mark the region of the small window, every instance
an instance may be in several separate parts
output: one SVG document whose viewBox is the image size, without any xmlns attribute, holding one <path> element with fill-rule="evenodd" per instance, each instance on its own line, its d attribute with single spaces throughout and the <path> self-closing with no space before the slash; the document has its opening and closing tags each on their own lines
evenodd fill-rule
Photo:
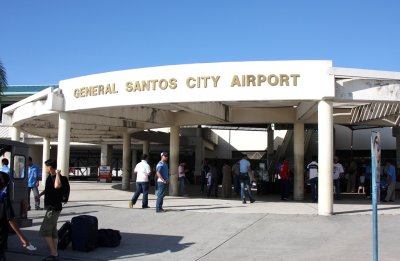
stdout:
<svg viewBox="0 0 400 261">
<path fill-rule="evenodd" d="M 14 157 L 14 170 L 13 175 L 14 179 L 23 179 L 25 175 L 25 158 L 24 156 L 16 155 Z"/>
</svg>

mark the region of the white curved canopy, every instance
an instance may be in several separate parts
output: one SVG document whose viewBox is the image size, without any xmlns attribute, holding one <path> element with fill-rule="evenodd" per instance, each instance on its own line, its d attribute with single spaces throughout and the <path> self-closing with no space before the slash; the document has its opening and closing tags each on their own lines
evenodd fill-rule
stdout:
<svg viewBox="0 0 400 261">
<path fill-rule="evenodd" d="M 399 125 L 400 73 L 341 68 L 332 68 L 332 61 L 259 61 L 255 62 L 235 62 L 200 64 L 187 64 L 127 70 L 91 75 L 60 81 L 59 88 L 50 87 L 5 109 L 3 115 L 3 124 L 18 127 L 25 132 L 43 137 L 56 138 L 58 133 L 58 112 L 67 112 L 71 113 L 71 141 L 98 143 L 109 143 L 121 140 L 122 132 L 127 129 L 131 133 L 158 127 L 224 124 L 293 123 L 298 121 L 306 123 L 317 123 L 317 103 L 321 100 L 332 101 L 334 109 L 334 122 L 342 124 L 366 124 L 388 126 Z"/>
</svg>

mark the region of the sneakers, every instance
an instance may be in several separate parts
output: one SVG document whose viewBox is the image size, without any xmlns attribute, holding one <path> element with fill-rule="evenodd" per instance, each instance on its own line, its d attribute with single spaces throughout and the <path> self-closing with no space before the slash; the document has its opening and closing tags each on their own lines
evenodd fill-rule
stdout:
<svg viewBox="0 0 400 261">
<path fill-rule="evenodd" d="M 244 200 L 243 199 L 242 204 L 246 204 L 246 200 Z"/>
<path fill-rule="evenodd" d="M 133 208 L 134 206 L 132 201 L 129 201 L 129 208 Z"/>
<path fill-rule="evenodd" d="M 253 199 L 249 201 L 251 202 L 249 203 L 254 203 L 255 201 L 255 199 Z"/>
</svg>

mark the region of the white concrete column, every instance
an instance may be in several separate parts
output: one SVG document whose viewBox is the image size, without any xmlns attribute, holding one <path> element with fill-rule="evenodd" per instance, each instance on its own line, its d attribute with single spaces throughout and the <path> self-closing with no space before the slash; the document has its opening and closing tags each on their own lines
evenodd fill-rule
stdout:
<svg viewBox="0 0 400 261">
<path fill-rule="evenodd" d="M 131 173 L 132 179 L 134 181 L 136 181 L 136 176 L 134 172 L 134 170 L 138 162 L 137 161 L 137 153 L 138 151 L 134 149 L 133 149 L 131 153 L 132 153 L 131 158 L 131 163 L 132 161 L 131 167 L 131 171 L 132 175 Z"/>
<path fill-rule="evenodd" d="M 196 136 L 195 155 L 195 170 L 194 175 L 196 176 L 201 176 L 202 162 L 204 158 L 204 147 L 202 133 L 202 129 L 200 125 L 196 130 Z"/>
<path fill-rule="evenodd" d="M 318 215 L 333 215 L 333 107 L 331 101 L 320 101 L 318 105 L 318 166 L 319 164 L 318 172 Z"/>
<path fill-rule="evenodd" d="M 20 136 L 21 132 L 20 132 L 19 128 L 15 127 L 10 127 L 10 132 L 11 140 L 16 141 L 20 141 Z"/>
<path fill-rule="evenodd" d="M 101 146 L 100 165 L 106 165 L 110 166 L 111 164 L 112 154 L 113 150 L 113 146 L 108 144 L 102 144 Z"/>
<path fill-rule="evenodd" d="M 61 170 L 62 175 L 67 176 L 68 178 L 69 170 L 70 148 L 70 137 L 71 119 L 70 114 L 65 112 L 60 112 L 59 115 L 58 139 L 57 156 L 57 168 Z"/>
<path fill-rule="evenodd" d="M 304 123 L 299 122 L 294 124 L 294 200 L 304 200 Z"/>
<path fill-rule="evenodd" d="M 274 150 L 274 130 L 270 127 L 269 129 L 268 127 L 267 133 L 268 137 L 267 135 L 267 169 L 269 168 L 269 164 L 270 165 L 273 158 Z M 272 177 L 273 173 L 271 173 L 270 177 Z"/>
<path fill-rule="evenodd" d="M 131 167 L 131 161 L 130 163 L 131 157 L 131 142 L 130 135 L 126 129 L 123 133 L 123 152 L 122 173 L 122 190 L 129 190 L 130 188 L 130 181 L 129 179 L 131 171 L 130 169 Z"/>
<path fill-rule="evenodd" d="M 46 171 L 45 161 L 47 161 L 50 157 L 50 139 L 46 137 L 44 137 L 43 140 L 43 146 L 42 163 L 42 183 L 41 185 L 44 190 L 45 187 L 47 176 L 48 175 Z"/>
<path fill-rule="evenodd" d="M 143 154 L 145 154 L 149 155 L 149 150 L 150 142 L 146 140 L 146 141 L 143 142 Z"/>
<path fill-rule="evenodd" d="M 177 196 L 178 194 L 178 176 L 179 154 L 179 130 L 180 130 L 179 126 L 174 126 L 170 127 L 170 143 L 169 160 L 170 176 L 169 195 L 173 196 Z"/>
</svg>

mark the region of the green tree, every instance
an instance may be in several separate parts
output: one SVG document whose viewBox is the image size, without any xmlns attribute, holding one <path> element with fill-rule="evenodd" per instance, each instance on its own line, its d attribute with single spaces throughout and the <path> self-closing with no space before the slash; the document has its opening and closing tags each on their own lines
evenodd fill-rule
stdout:
<svg viewBox="0 0 400 261">
<path fill-rule="evenodd" d="M 4 94 L 3 93 L 7 88 L 7 82 L 6 71 L 1 61 L 0 62 L 0 96 Z"/>
</svg>

